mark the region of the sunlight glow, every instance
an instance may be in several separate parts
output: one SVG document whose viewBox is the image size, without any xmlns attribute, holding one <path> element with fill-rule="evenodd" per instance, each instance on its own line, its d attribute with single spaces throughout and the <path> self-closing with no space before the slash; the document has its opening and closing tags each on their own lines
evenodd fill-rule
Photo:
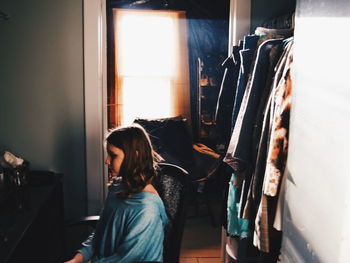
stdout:
<svg viewBox="0 0 350 263">
<path fill-rule="evenodd" d="M 120 29 L 118 30 L 119 54 L 120 62 L 121 62 L 120 75 L 129 76 L 135 75 L 140 76 L 174 76 L 175 60 L 175 45 L 174 22 L 171 17 L 143 15 L 130 13 L 129 15 L 123 15 L 120 21 Z"/>
<path fill-rule="evenodd" d="M 122 95 L 122 100 L 127 103 L 123 104 L 122 124 L 131 124 L 135 118 L 139 117 L 146 118 L 161 118 L 171 116 L 172 102 L 170 89 L 171 85 L 170 80 L 166 78 L 126 78 L 123 78 L 122 88 L 123 86 Z"/>
<path fill-rule="evenodd" d="M 117 73 L 120 92 L 119 104 L 121 105 L 120 113 L 121 124 L 130 124 L 136 117 L 145 118 L 163 118 L 172 116 L 174 106 L 172 94 L 173 94 L 173 81 L 177 76 L 176 68 L 178 67 L 176 59 L 179 39 L 177 39 L 176 26 L 176 17 L 168 12 L 130 12 L 120 11 L 117 15 L 116 43 Z"/>
</svg>

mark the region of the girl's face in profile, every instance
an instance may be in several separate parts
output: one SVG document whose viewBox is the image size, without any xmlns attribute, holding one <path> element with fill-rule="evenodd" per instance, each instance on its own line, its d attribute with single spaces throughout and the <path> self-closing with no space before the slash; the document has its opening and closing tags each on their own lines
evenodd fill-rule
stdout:
<svg viewBox="0 0 350 263">
<path fill-rule="evenodd" d="M 107 157 L 105 161 L 105 164 L 108 165 L 108 168 L 109 172 L 108 174 L 109 180 L 110 178 L 119 176 L 119 171 L 125 156 L 123 150 L 112 145 L 108 143 L 107 144 Z"/>
</svg>

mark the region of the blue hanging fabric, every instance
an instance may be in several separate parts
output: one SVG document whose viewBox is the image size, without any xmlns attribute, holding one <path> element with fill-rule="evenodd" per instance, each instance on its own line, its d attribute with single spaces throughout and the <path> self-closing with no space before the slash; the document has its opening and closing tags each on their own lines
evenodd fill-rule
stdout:
<svg viewBox="0 0 350 263">
<path fill-rule="evenodd" d="M 238 217 L 239 211 L 239 207 L 238 188 L 234 183 L 236 176 L 233 172 L 231 178 L 229 185 L 228 203 L 227 210 L 227 220 L 228 218 L 227 230 L 228 234 L 232 236 L 238 236 L 242 238 L 244 238 L 248 237 L 252 235 L 252 231 L 249 228 L 249 221 Z"/>
</svg>

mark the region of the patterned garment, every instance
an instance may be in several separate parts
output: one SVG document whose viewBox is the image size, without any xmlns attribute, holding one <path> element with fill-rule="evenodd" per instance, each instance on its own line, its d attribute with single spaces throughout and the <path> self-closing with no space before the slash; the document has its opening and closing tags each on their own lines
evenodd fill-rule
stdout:
<svg viewBox="0 0 350 263">
<path fill-rule="evenodd" d="M 261 251 L 268 253 L 270 249 L 269 246 L 269 232 L 268 211 L 268 207 L 267 196 L 263 194 L 261 198 L 261 201 L 259 206 L 258 215 L 261 215 L 256 217 L 254 235 L 253 242 L 254 246 L 255 246 Z"/>
<path fill-rule="evenodd" d="M 257 124 L 257 128 L 253 138 L 256 142 L 257 147 L 256 152 L 255 165 L 248 193 L 247 201 L 244 208 L 243 214 L 243 218 L 250 220 L 252 222 L 254 222 L 258 209 L 260 203 L 265 172 L 266 164 L 267 152 L 270 136 L 271 138 L 271 125 L 272 118 L 269 116 L 274 113 L 271 111 L 271 107 L 273 91 L 278 84 L 282 76 L 285 67 L 287 50 L 284 49 L 285 45 L 283 45 L 283 52 L 274 68 L 274 72 L 272 86 L 269 93 L 269 97 L 265 106 L 261 113 L 258 117 Z"/>
<path fill-rule="evenodd" d="M 285 167 L 287 158 L 288 146 L 288 142 L 289 120 L 291 104 L 291 95 L 292 83 L 290 75 L 290 67 L 293 60 L 292 49 L 292 42 L 289 42 L 286 48 L 288 49 L 287 64 L 284 70 L 284 77 L 280 81 L 274 93 L 274 102 L 272 106 L 274 110 L 272 125 L 272 129 L 267 158 L 267 163 L 265 172 L 263 193 L 269 196 L 276 196 L 278 189 Z"/>
<path fill-rule="evenodd" d="M 271 232 L 273 232 L 273 224 L 276 211 L 277 200 L 278 200 L 277 196 L 279 188 L 279 183 L 283 174 L 285 167 L 287 155 L 288 145 L 289 116 L 291 104 L 291 95 L 292 83 L 290 71 L 293 59 L 293 39 L 286 44 L 287 54 L 282 59 L 286 58 L 286 62 L 281 79 L 271 95 L 272 97 L 271 105 L 270 109 L 272 125 L 267 159 L 267 163 L 263 185 L 263 192 L 256 217 L 255 222 L 255 227 L 253 243 L 260 250 L 267 253 L 270 251 L 271 236 Z"/>
</svg>

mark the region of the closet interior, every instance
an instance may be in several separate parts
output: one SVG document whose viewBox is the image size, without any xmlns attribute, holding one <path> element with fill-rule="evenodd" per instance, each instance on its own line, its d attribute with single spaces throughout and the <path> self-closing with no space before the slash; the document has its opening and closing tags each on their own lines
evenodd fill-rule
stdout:
<svg viewBox="0 0 350 263">
<path fill-rule="evenodd" d="M 114 73 L 118 71 L 116 48 L 118 44 L 115 40 L 121 27 L 115 23 L 118 9 L 144 9 L 185 11 L 187 24 L 187 38 L 189 69 L 189 94 L 191 114 L 184 123 L 177 116 L 155 120 L 149 120 L 145 117 L 135 121 L 143 126 L 151 135 L 155 149 L 169 162 L 179 165 L 189 171 L 194 201 L 204 193 L 204 202 L 212 219 L 212 226 L 218 220 L 222 229 L 222 259 L 227 261 L 234 260 L 241 262 L 277 262 L 281 243 L 281 200 L 280 196 L 283 191 L 283 175 L 287 157 L 290 102 L 292 83 L 290 69 L 293 59 L 293 37 L 295 6 L 296 2 L 292 0 L 263 2 L 254 0 L 248 5 L 240 1 L 224 1 L 219 5 L 215 5 L 209 1 L 174 1 L 165 3 L 154 1 L 142 3 L 132 1 L 127 4 L 122 1 L 109 0 L 107 4 L 108 40 L 108 87 L 109 126 L 119 125 L 118 114 L 123 106 L 118 93 L 119 77 L 114 77 Z M 207 200 L 213 193 L 219 196 L 219 210 L 211 208 Z M 248 23 L 243 23 L 241 9 L 247 14 Z M 189 134 L 183 130 L 183 124 L 192 130 Z M 171 144 L 176 144 L 176 152 Z M 199 204 L 194 204 L 197 210 Z"/>
</svg>

